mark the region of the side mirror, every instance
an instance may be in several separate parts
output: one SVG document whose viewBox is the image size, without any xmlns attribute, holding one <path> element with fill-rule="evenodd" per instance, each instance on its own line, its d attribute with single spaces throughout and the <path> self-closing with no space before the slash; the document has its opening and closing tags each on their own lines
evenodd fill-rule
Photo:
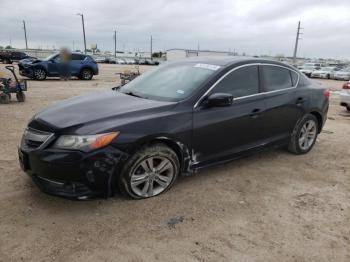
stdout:
<svg viewBox="0 0 350 262">
<path fill-rule="evenodd" d="M 120 86 L 115 86 L 117 87 L 113 87 L 112 90 L 116 91 L 120 89 L 122 87 Z"/>
<path fill-rule="evenodd" d="M 228 106 L 232 105 L 233 99 L 233 98 L 232 94 L 226 93 L 213 93 L 215 94 L 211 94 L 207 99 L 207 106 L 212 107 L 221 107 Z"/>
</svg>

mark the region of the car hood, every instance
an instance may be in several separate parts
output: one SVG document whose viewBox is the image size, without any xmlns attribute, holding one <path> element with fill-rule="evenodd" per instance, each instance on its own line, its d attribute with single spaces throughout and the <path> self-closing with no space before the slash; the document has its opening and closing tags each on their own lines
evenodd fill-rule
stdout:
<svg viewBox="0 0 350 262">
<path fill-rule="evenodd" d="M 312 72 L 315 74 L 327 74 L 332 72 L 329 71 L 317 70 Z"/>
<path fill-rule="evenodd" d="M 42 60 L 34 58 L 25 58 L 27 59 L 23 59 L 19 61 L 19 64 L 26 65 L 34 64 L 42 62 Z"/>
<path fill-rule="evenodd" d="M 117 91 L 111 91 L 113 90 L 76 97 L 63 101 L 51 106 L 34 116 L 29 126 L 34 122 L 39 122 L 41 126 L 45 125 L 48 129 L 55 130 L 60 130 L 72 127 L 88 125 L 90 123 L 107 121 L 116 119 L 125 122 L 125 119 L 131 120 L 137 117 L 142 118 L 147 116 L 145 115 L 153 115 L 157 113 L 166 111 L 166 107 L 173 106 L 178 103 L 174 102 L 168 102 L 145 99 L 124 94 Z"/>
</svg>

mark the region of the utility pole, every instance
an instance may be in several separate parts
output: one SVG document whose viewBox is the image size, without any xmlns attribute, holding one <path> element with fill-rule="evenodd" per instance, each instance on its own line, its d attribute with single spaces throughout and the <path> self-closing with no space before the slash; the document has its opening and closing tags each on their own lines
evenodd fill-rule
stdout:
<svg viewBox="0 0 350 262">
<path fill-rule="evenodd" d="M 114 30 L 114 56 L 116 59 L 116 30 Z"/>
<path fill-rule="evenodd" d="M 23 21 L 23 26 L 25 39 L 26 49 L 28 49 L 27 39 L 26 26 L 24 19 Z"/>
<path fill-rule="evenodd" d="M 152 57 L 153 51 L 153 39 L 151 34 L 150 41 L 150 48 L 151 56 L 151 60 L 153 60 L 153 55 Z"/>
<path fill-rule="evenodd" d="M 197 47 L 197 56 L 199 56 L 200 45 L 198 40 Z"/>
<path fill-rule="evenodd" d="M 87 49 L 86 46 L 86 39 L 85 30 L 84 19 L 84 15 L 81 13 L 76 14 L 80 16 L 81 16 L 82 20 L 83 35 L 84 39 L 84 53 L 86 54 Z"/>
<path fill-rule="evenodd" d="M 302 29 L 304 29 L 300 27 L 300 20 L 298 23 L 297 33 L 296 38 L 294 51 L 293 58 L 293 65 L 297 64 L 296 63 L 297 51 L 298 47 L 298 43 L 301 38 L 300 39 L 300 34 L 303 34 L 299 31 Z"/>
</svg>

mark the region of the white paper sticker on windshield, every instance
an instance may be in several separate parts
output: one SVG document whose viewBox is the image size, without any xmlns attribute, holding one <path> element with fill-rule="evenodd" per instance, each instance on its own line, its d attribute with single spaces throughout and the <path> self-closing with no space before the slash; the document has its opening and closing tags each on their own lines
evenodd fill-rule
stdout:
<svg viewBox="0 0 350 262">
<path fill-rule="evenodd" d="M 219 69 L 221 67 L 217 65 L 205 64 L 199 63 L 194 66 L 195 67 L 200 68 L 207 69 L 215 71 Z"/>
<path fill-rule="evenodd" d="M 182 90 L 177 90 L 177 93 L 182 94 L 186 93 Z"/>
</svg>

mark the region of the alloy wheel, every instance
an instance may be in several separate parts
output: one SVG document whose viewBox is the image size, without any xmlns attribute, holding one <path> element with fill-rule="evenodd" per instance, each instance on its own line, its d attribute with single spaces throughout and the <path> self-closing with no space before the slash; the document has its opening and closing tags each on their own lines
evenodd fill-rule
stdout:
<svg viewBox="0 0 350 262">
<path fill-rule="evenodd" d="M 160 156 L 153 156 L 145 159 L 140 162 L 133 171 L 131 178 L 131 188 L 133 193 L 141 197 L 151 197 L 157 195 L 161 193 L 167 189 L 171 183 L 174 177 L 175 173 L 175 168 L 173 163 L 167 158 Z"/>
<path fill-rule="evenodd" d="M 46 75 L 45 71 L 41 69 L 37 69 L 34 74 L 36 79 L 38 80 L 42 80 L 45 79 Z"/>
<path fill-rule="evenodd" d="M 306 151 L 307 150 L 312 146 L 316 138 L 317 133 L 317 129 L 315 121 L 311 120 L 309 120 L 305 122 L 300 132 L 299 139 L 299 145 L 301 149 Z"/>
</svg>

